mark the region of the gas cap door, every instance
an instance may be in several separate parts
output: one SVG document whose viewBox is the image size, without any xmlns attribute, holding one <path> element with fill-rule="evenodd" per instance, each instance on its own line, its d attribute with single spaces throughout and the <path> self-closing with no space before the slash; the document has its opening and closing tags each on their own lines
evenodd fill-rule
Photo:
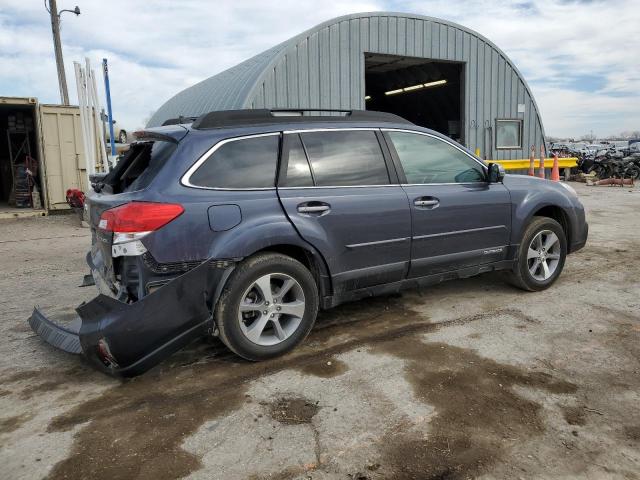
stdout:
<svg viewBox="0 0 640 480">
<path fill-rule="evenodd" d="M 208 208 L 208 217 L 210 229 L 215 232 L 226 231 L 231 229 L 240 224 L 242 220 L 241 208 L 235 204 L 225 204 L 223 205 L 213 205 Z"/>
</svg>

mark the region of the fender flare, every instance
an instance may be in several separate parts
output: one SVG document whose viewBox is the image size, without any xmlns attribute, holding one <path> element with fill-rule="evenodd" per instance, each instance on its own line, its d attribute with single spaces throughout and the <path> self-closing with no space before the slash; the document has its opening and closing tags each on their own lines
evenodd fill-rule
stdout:
<svg viewBox="0 0 640 480">
<path fill-rule="evenodd" d="M 514 213 L 514 220 L 518 218 L 517 226 L 514 221 L 512 233 L 512 244 L 520 245 L 525 231 L 535 216 L 542 210 L 549 208 L 555 209 L 560 212 L 563 218 L 559 220 L 553 216 L 545 215 L 559 222 L 565 231 L 567 243 L 569 246 L 572 235 L 573 224 L 570 212 L 567 208 L 559 204 L 559 202 L 547 201 L 543 202 L 535 202 L 528 208 L 519 210 L 526 212 L 522 215 Z"/>
</svg>

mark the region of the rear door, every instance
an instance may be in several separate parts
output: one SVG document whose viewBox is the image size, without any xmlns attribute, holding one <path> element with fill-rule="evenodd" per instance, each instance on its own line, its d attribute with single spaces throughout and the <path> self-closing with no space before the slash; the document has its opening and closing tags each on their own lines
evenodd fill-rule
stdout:
<svg viewBox="0 0 640 480">
<path fill-rule="evenodd" d="M 406 275 L 410 254 L 411 221 L 407 196 L 399 184 L 380 132 L 374 129 L 336 129 L 317 131 L 285 132 L 278 193 L 286 213 L 302 237 L 322 253 L 329 266 L 336 292 L 351 290 L 402 280 Z"/>
<path fill-rule="evenodd" d="M 384 134 L 399 172 L 404 189 L 408 196 L 413 220 L 410 277 L 418 277 L 481 265 L 502 260 L 506 257 L 510 237 L 511 219 L 511 207 L 510 194 L 502 183 L 487 183 L 485 166 L 459 147 L 437 136 L 419 132 L 395 130 L 385 130 Z"/>
</svg>

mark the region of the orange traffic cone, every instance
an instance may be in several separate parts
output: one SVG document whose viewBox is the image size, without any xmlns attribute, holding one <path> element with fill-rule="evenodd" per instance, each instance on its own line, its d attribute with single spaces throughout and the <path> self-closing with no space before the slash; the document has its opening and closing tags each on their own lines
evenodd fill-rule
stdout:
<svg viewBox="0 0 640 480">
<path fill-rule="evenodd" d="M 557 154 L 554 154 L 553 169 L 552 167 L 551 175 L 550 179 L 555 182 L 558 182 L 560 179 L 559 173 L 558 158 Z"/>
<path fill-rule="evenodd" d="M 541 146 L 540 151 L 539 168 L 538 173 L 538 177 L 545 179 L 544 160 L 544 148 L 545 147 Z"/>
<path fill-rule="evenodd" d="M 530 176 L 535 176 L 535 148 L 532 144 L 530 151 L 531 149 L 530 158 L 530 164 L 528 174 Z"/>
</svg>

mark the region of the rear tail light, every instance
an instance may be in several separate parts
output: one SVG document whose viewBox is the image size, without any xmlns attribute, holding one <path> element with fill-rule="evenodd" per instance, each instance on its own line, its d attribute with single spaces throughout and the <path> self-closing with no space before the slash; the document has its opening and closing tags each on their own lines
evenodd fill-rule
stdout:
<svg viewBox="0 0 640 480">
<path fill-rule="evenodd" d="M 107 342 L 104 338 L 100 338 L 98 342 L 97 349 L 97 353 L 99 358 L 105 366 L 112 368 L 118 368 L 118 364 L 116 360 L 111 353 L 109 346 Z"/>
<path fill-rule="evenodd" d="M 102 213 L 99 223 L 99 228 L 106 231 L 117 233 L 146 233 L 157 230 L 178 217 L 184 212 L 184 208 L 178 204 L 146 202 L 132 202 L 117 207 L 106 210 Z"/>
</svg>

